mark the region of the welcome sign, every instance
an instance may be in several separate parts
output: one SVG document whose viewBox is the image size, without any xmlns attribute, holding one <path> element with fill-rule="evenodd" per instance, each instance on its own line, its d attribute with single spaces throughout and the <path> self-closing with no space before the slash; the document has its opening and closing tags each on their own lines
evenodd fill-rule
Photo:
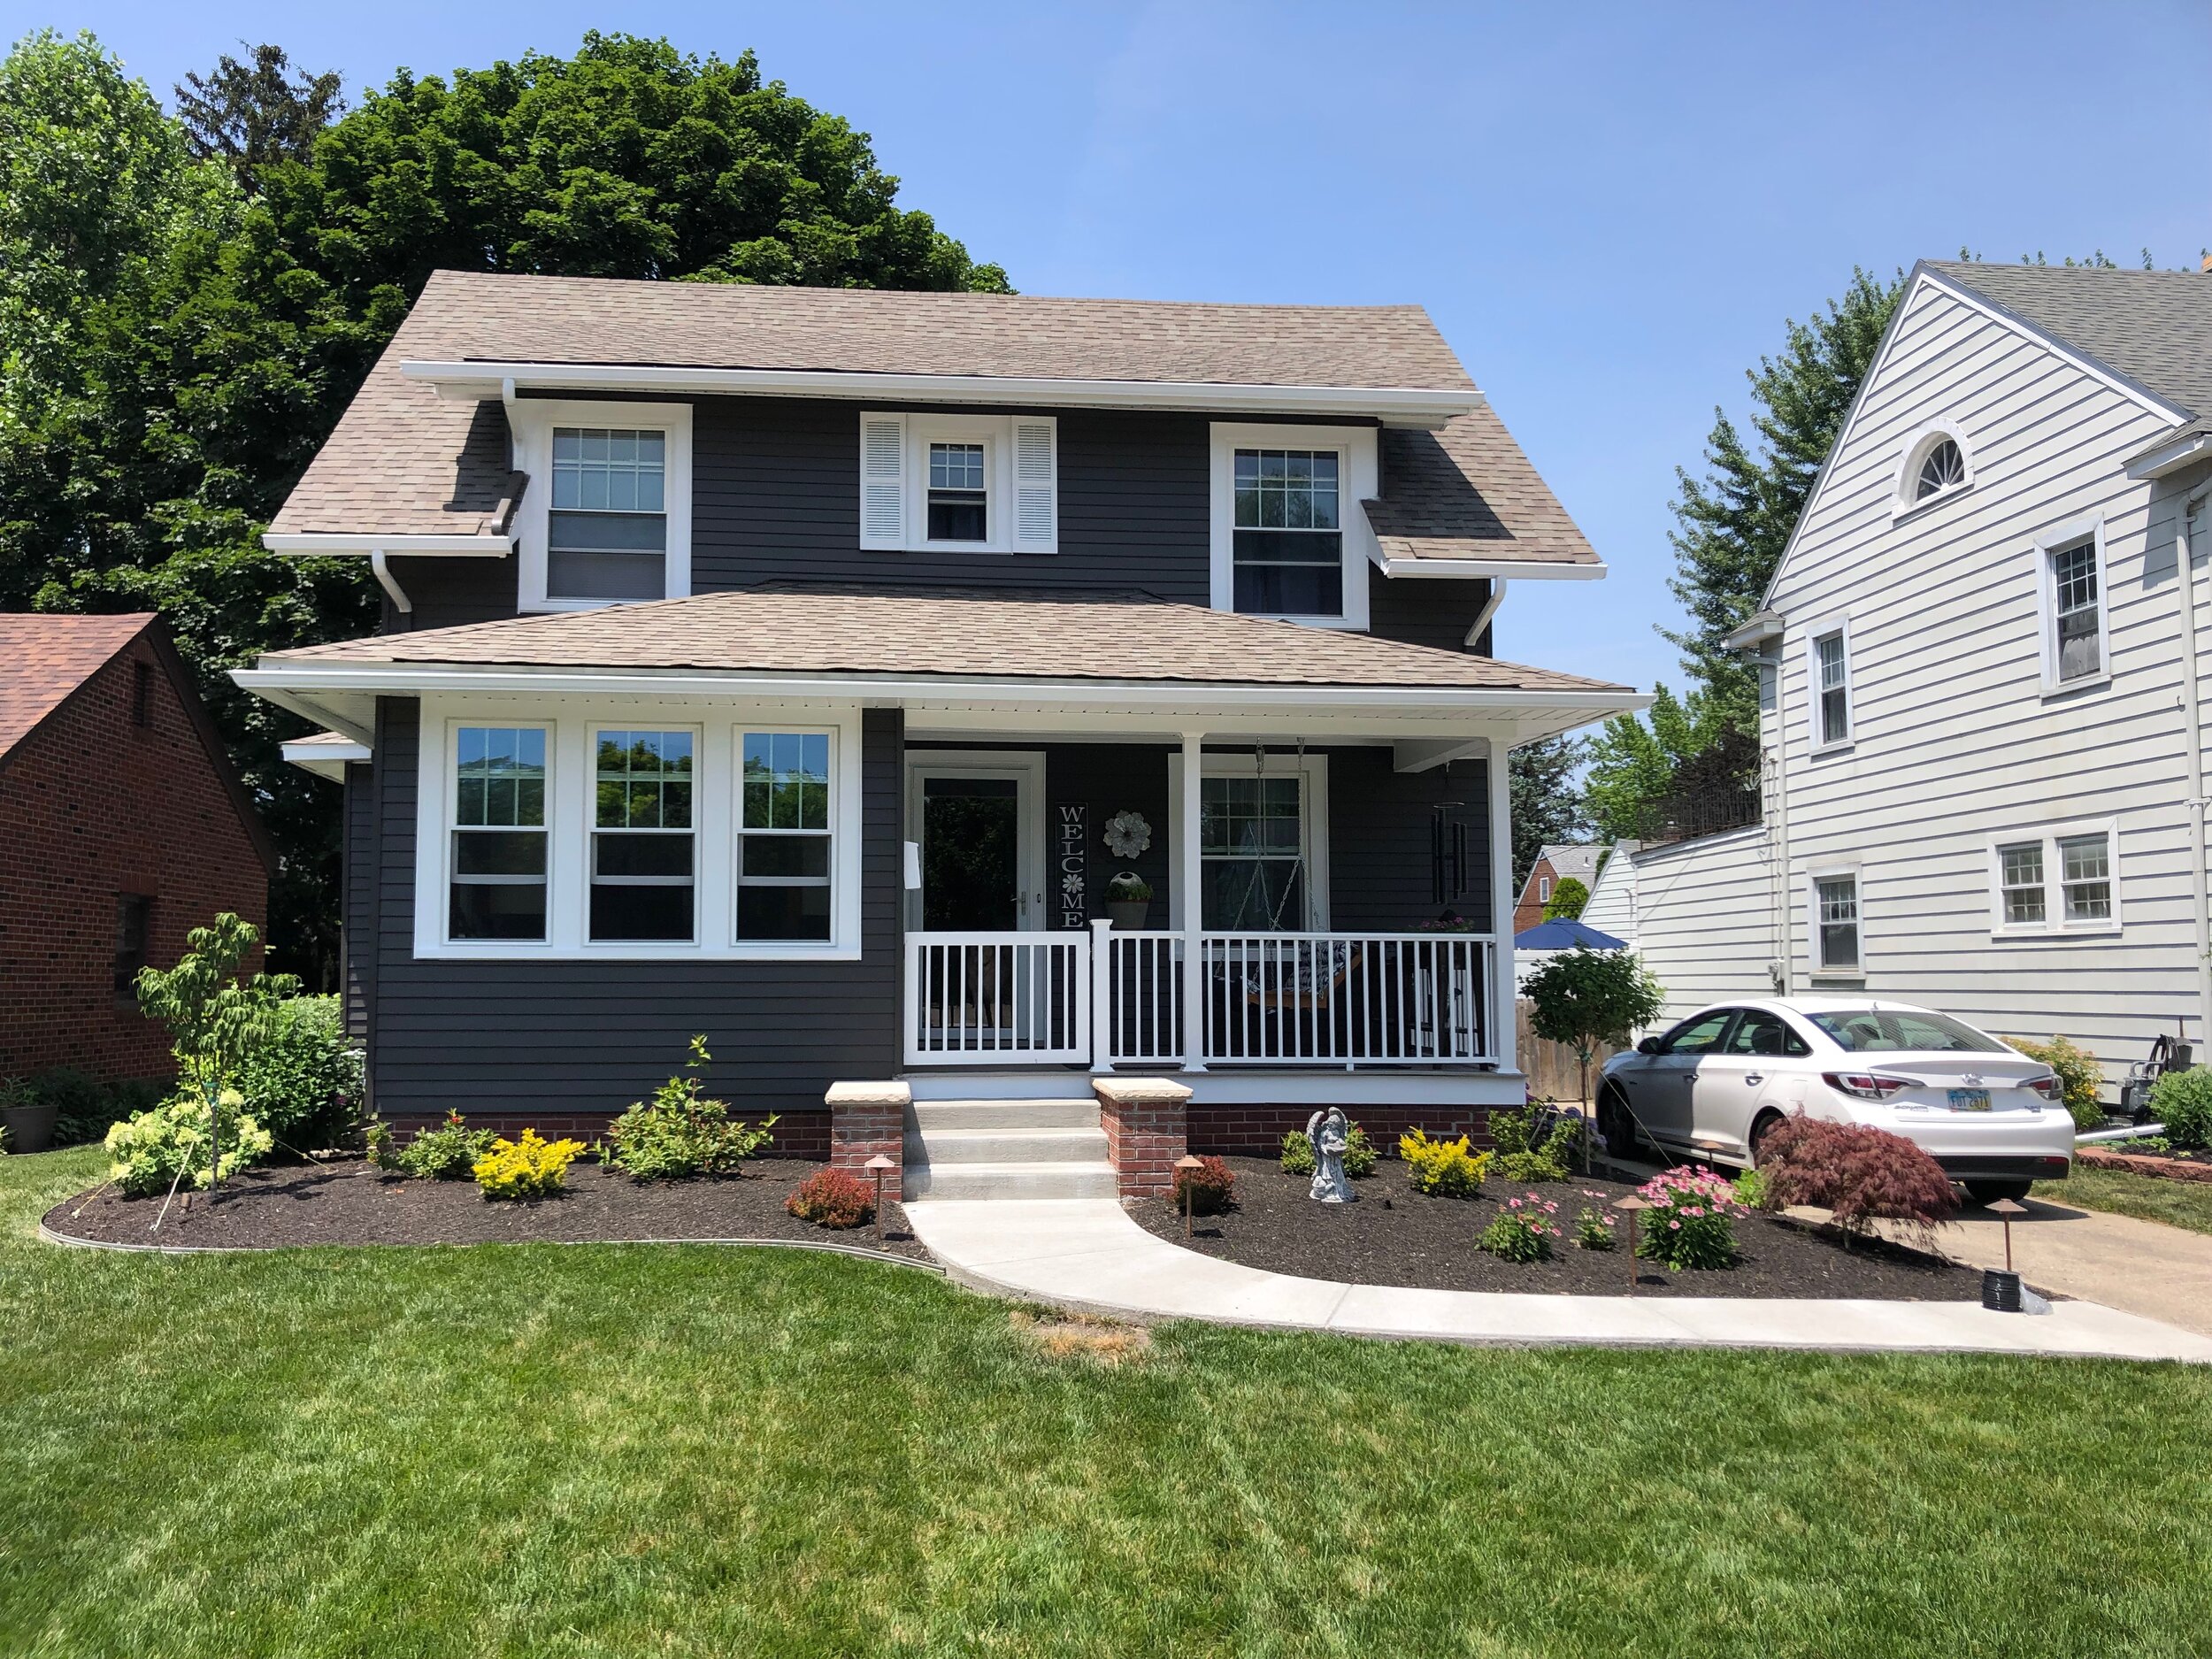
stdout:
<svg viewBox="0 0 2212 1659">
<path fill-rule="evenodd" d="M 1059 804 L 1055 827 L 1058 902 L 1057 923 L 1061 927 L 1080 929 L 1087 926 L 1087 806 L 1084 803 Z"/>
</svg>

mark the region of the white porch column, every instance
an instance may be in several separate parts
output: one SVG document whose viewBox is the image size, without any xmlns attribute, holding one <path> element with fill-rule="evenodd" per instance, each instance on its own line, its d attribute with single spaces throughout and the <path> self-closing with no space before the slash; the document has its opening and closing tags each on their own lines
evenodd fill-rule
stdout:
<svg viewBox="0 0 2212 1659">
<path fill-rule="evenodd" d="M 1512 881 L 1512 842 L 1508 741 L 1494 736 L 1488 743 L 1489 815 L 1494 945 L 1490 994 L 1494 1037 L 1494 1049 L 1502 1071 L 1517 1070 L 1517 1012 L 1513 941 L 1513 915 L 1517 896 Z"/>
<path fill-rule="evenodd" d="M 1112 1007 L 1114 988 L 1111 969 L 1111 919 L 1101 918 L 1091 920 L 1089 942 L 1092 1005 L 1090 1017 L 1092 1056 L 1091 1071 L 1096 1075 L 1111 1071 Z"/>
<path fill-rule="evenodd" d="M 1183 1014 L 1184 1069 L 1192 1072 L 1204 1071 L 1204 1016 L 1206 976 L 1202 948 L 1202 912 L 1201 835 L 1202 733 L 1185 732 L 1181 739 L 1180 807 L 1175 879 L 1181 896 L 1184 943 Z"/>
</svg>

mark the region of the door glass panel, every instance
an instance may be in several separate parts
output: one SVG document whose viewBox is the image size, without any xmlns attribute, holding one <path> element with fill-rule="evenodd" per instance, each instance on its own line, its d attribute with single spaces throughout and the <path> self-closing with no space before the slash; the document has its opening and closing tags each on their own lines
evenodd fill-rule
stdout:
<svg viewBox="0 0 2212 1659">
<path fill-rule="evenodd" d="M 926 776 L 922 781 L 923 928 L 926 931 L 1010 931 L 1018 927 L 1019 784 L 1013 779 L 972 779 Z"/>
</svg>

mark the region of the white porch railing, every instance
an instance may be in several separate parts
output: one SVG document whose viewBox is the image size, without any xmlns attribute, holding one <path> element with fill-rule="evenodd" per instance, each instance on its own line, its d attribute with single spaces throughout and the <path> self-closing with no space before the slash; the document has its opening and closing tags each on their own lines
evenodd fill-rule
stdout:
<svg viewBox="0 0 2212 1659">
<path fill-rule="evenodd" d="M 1087 1064 L 1092 1058 L 1090 1024 L 1091 941 L 1087 933 L 933 932 L 907 934 L 903 1005 L 904 1048 L 908 1064 L 985 1063 Z"/>
<path fill-rule="evenodd" d="M 924 933 L 907 935 L 904 1050 L 909 1064 L 1080 1064 L 1155 1065 L 1187 1064 L 1187 1001 L 1202 996 L 1202 1064 L 1316 1066 L 1468 1066 L 1499 1061 L 1497 948 L 1492 936 L 1449 933 L 1202 933 L 1195 991 L 1179 932 L 1087 933 Z"/>
</svg>

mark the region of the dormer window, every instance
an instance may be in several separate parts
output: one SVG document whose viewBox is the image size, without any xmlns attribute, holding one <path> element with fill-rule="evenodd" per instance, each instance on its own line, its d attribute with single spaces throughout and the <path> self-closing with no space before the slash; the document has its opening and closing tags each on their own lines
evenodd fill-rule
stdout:
<svg viewBox="0 0 2212 1659">
<path fill-rule="evenodd" d="M 660 599 L 666 595 L 666 434 L 658 430 L 556 426 L 553 435 L 552 499 L 548 537 L 548 594 L 553 599 L 589 600 Z"/>
<path fill-rule="evenodd" d="M 859 546 L 865 549 L 952 555 L 1055 553 L 1058 546 L 1057 418 L 1045 415 L 997 416 L 863 411 L 859 416 Z"/>
<path fill-rule="evenodd" d="M 1343 541 L 1340 512 L 1340 456 L 1334 449 L 1237 449 L 1234 458 L 1234 610 L 1263 615 L 1335 618 L 1343 613 Z"/>
<path fill-rule="evenodd" d="M 929 481 L 927 499 L 927 537 L 932 541 L 984 543 L 989 541 L 986 451 L 984 443 L 932 442 L 929 449 Z"/>
<path fill-rule="evenodd" d="M 1935 443 L 1924 457 L 1917 472 L 1915 491 L 1915 501 L 1922 501 L 1963 484 L 1965 478 L 1964 462 L 1956 443 L 1947 437 Z"/>
</svg>

